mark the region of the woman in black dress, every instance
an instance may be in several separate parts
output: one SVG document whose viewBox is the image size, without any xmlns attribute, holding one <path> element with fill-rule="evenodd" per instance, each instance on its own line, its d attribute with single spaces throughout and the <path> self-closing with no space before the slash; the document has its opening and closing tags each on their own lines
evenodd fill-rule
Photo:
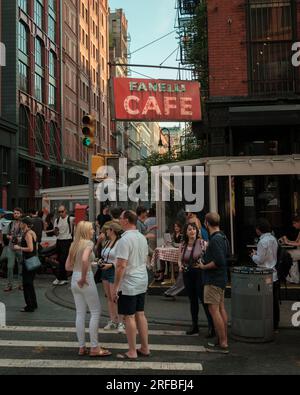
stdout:
<svg viewBox="0 0 300 395">
<path fill-rule="evenodd" d="M 26 304 L 24 308 L 19 311 L 24 312 L 33 312 L 37 307 L 36 292 L 35 294 L 34 284 L 35 270 L 31 271 L 28 271 L 25 264 L 25 260 L 30 258 L 36 255 L 36 251 L 37 237 L 35 233 L 31 228 L 33 224 L 29 217 L 24 217 L 21 222 L 21 227 L 23 234 L 21 242 L 21 246 L 16 245 L 14 248 L 22 252 L 23 256 L 23 266 L 22 270 L 23 284 L 24 299 Z"/>
</svg>

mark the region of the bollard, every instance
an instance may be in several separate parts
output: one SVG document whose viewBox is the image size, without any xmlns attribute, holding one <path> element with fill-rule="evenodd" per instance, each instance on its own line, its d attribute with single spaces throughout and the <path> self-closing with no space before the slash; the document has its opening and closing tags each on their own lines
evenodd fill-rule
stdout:
<svg viewBox="0 0 300 395">
<path fill-rule="evenodd" d="M 5 304 L 0 302 L 0 327 L 5 327 L 6 325 L 6 309 Z"/>
</svg>

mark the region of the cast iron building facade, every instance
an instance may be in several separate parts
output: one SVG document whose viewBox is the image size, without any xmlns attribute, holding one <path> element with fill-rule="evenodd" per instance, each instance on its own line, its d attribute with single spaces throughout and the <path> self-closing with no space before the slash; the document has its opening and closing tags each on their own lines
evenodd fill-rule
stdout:
<svg viewBox="0 0 300 395">
<path fill-rule="evenodd" d="M 59 28 L 60 14 L 60 2 L 52 0 L 21 0 L 1 2 L 2 39 L 7 49 L 7 66 L 2 69 L 2 117 L 13 124 L 17 125 L 17 132 L 11 142 L 10 161 L 13 171 L 8 192 L 10 197 L 9 208 L 18 205 L 25 209 L 37 205 L 38 192 L 41 187 L 50 186 L 58 186 L 61 182 L 61 166 L 62 162 L 61 147 L 60 96 L 60 32 Z"/>
</svg>

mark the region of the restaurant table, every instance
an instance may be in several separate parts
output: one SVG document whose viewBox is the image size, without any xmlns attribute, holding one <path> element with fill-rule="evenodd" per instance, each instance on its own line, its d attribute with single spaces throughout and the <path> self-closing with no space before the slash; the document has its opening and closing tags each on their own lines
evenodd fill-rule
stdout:
<svg viewBox="0 0 300 395">
<path fill-rule="evenodd" d="M 163 285 L 174 285 L 176 281 L 175 278 L 174 267 L 174 263 L 178 263 L 179 253 L 179 248 L 177 248 L 170 246 L 166 246 L 168 247 L 159 247 L 154 250 L 151 261 L 151 266 L 152 268 L 156 267 L 158 261 L 162 260 L 168 262 L 170 262 L 171 266 L 171 276 L 170 280 L 165 281 L 160 284 Z"/>
</svg>

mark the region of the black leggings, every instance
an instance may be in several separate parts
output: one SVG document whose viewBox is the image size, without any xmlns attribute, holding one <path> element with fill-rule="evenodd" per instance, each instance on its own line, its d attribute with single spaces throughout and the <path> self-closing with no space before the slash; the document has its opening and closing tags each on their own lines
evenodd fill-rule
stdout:
<svg viewBox="0 0 300 395">
<path fill-rule="evenodd" d="M 190 308 L 192 319 L 193 326 L 198 326 L 199 301 L 201 302 L 205 312 L 207 319 L 209 328 L 213 328 L 213 321 L 208 309 L 208 305 L 204 303 L 204 288 L 202 280 L 202 274 L 201 269 L 195 269 L 191 268 L 188 272 L 183 272 L 183 277 L 184 283 L 190 302 Z"/>
<path fill-rule="evenodd" d="M 23 282 L 23 289 L 24 297 L 26 305 L 27 308 L 32 310 L 37 308 L 37 302 L 36 295 L 34 287 L 34 280 L 36 272 L 35 270 L 33 271 L 28 271 L 26 268 L 25 262 L 23 262 L 22 272 Z"/>
</svg>

